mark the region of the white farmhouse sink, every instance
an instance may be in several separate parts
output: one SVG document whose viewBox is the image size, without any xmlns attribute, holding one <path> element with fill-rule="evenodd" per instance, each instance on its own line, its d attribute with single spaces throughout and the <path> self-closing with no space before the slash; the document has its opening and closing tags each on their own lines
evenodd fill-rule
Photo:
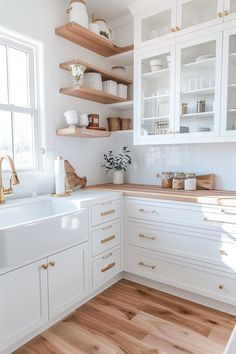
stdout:
<svg viewBox="0 0 236 354">
<path fill-rule="evenodd" d="M 81 203 L 69 199 L 54 199 L 46 197 L 41 197 L 24 203 L 17 202 L 13 203 L 11 202 L 0 208 L 0 268 L 8 268 L 22 265 L 35 259 L 39 259 L 63 249 L 88 240 L 88 213 L 85 202 L 85 207 L 81 207 Z"/>
</svg>

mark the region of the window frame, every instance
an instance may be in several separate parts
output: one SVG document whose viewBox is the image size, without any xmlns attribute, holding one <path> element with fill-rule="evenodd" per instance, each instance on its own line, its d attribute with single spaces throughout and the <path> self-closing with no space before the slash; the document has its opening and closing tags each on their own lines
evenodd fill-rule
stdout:
<svg viewBox="0 0 236 354">
<path fill-rule="evenodd" d="M 33 164 L 32 168 L 22 169 L 17 168 L 17 171 L 25 173 L 32 172 L 43 171 L 45 166 L 45 154 L 46 150 L 45 148 L 46 144 L 45 123 L 43 117 L 45 117 L 44 88 L 44 72 L 43 67 L 44 49 L 42 43 L 24 36 L 0 26 L 0 44 L 23 51 L 28 53 L 28 63 L 27 67 L 28 71 L 28 91 L 29 107 L 23 107 L 12 104 L 6 104 L 0 103 L 0 110 L 6 111 L 10 113 L 12 118 L 14 113 L 27 113 L 31 115 L 32 123 L 32 150 Z M 12 130 L 12 140 L 13 158 L 14 156 L 14 145 L 13 128 Z M 9 72 L 6 73 L 9 80 Z M 8 98 L 9 96 L 9 84 L 8 86 Z M 2 172 L 10 172 L 5 170 Z"/>
</svg>

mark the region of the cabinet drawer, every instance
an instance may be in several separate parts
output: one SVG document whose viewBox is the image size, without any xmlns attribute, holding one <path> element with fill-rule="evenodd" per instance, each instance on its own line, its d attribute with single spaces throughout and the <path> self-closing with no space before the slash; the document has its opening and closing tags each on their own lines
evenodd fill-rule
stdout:
<svg viewBox="0 0 236 354">
<path fill-rule="evenodd" d="M 100 253 L 101 253 L 105 252 L 114 247 L 119 245 L 120 244 L 121 232 L 121 226 L 120 222 L 116 222 L 118 223 L 111 224 L 103 227 L 93 232 L 92 233 L 92 255 L 95 256 Z"/>
<path fill-rule="evenodd" d="M 118 199 L 119 200 L 114 200 L 107 202 L 97 204 L 92 206 L 92 226 L 95 226 L 115 219 L 120 217 L 121 209 L 120 200 Z"/>
<path fill-rule="evenodd" d="M 120 249 L 114 251 L 107 254 L 93 262 L 92 269 L 93 288 L 98 288 L 111 279 L 117 274 L 121 271 L 121 253 Z"/>
<path fill-rule="evenodd" d="M 210 272 L 208 268 L 194 266 L 190 263 L 177 261 L 167 257 L 163 258 L 154 254 L 146 255 L 140 250 L 139 251 L 129 250 L 126 262 L 126 271 L 154 280 L 179 288 L 196 293 L 232 304 L 236 306 L 236 278 L 231 277 L 222 272 Z"/>
<path fill-rule="evenodd" d="M 126 214 L 128 217 L 137 218 L 145 220 L 156 221 L 163 221 L 171 223 L 183 224 L 199 223 L 204 223 L 204 217 L 200 210 L 200 207 L 196 206 L 188 206 L 179 204 L 165 203 L 154 202 L 134 200 L 126 200 Z"/>
<path fill-rule="evenodd" d="M 218 265 L 232 269 L 236 269 L 236 235 L 231 234 L 230 236 L 225 232 L 218 233 L 210 230 L 207 234 L 202 233 L 202 229 L 182 227 L 182 228 L 166 227 L 160 224 L 156 224 L 152 223 L 148 224 L 128 221 L 126 233 L 128 245 L 131 245 L 140 247 L 155 251 L 167 252 L 188 258 L 192 258 L 209 263 L 213 263 Z"/>
</svg>

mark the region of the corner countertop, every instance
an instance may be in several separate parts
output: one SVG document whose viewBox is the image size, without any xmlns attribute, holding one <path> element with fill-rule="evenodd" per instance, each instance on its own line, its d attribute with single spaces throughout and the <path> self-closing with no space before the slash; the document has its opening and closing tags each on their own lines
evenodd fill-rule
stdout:
<svg viewBox="0 0 236 354">
<path fill-rule="evenodd" d="M 183 191 L 179 191 L 170 189 L 164 189 L 159 186 L 153 185 L 131 184 L 116 185 L 112 184 L 101 184 L 87 187 L 87 189 L 92 190 L 114 191 L 118 192 L 122 192 L 124 196 L 127 196 L 145 198 L 160 199 L 174 201 L 186 202 L 202 204 L 208 204 L 220 206 L 229 206 L 236 207 L 236 191 L 212 190 Z"/>
</svg>

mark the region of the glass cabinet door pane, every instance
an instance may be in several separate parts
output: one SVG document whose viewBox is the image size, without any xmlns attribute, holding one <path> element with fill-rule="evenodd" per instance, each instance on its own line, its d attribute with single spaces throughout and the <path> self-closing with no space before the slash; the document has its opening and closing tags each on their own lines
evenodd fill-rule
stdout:
<svg viewBox="0 0 236 354">
<path fill-rule="evenodd" d="M 230 3 L 230 13 L 235 13 L 236 11 L 236 0 L 231 0 Z"/>
<path fill-rule="evenodd" d="M 187 28 L 192 26 L 197 25 L 213 20 L 217 18 L 218 8 L 218 0 L 182 0 L 182 28 Z"/>
<path fill-rule="evenodd" d="M 214 130 L 214 120 L 215 82 L 216 60 L 216 41 L 214 40 L 209 42 L 199 44 L 182 49 L 181 54 L 180 90 L 180 128 L 179 126 L 180 133 L 197 133 L 210 132 Z"/>
<path fill-rule="evenodd" d="M 171 18 L 172 14 L 171 8 L 167 10 L 147 18 L 143 19 L 141 25 L 142 31 L 141 38 L 142 42 L 143 42 L 166 35 L 170 33 L 171 33 Z"/>
<path fill-rule="evenodd" d="M 141 107 L 141 129 L 140 134 L 141 136 L 154 135 L 159 135 L 168 134 L 170 127 L 170 64 L 171 56 L 169 52 L 146 59 L 142 61 L 142 83 L 141 98 L 142 102 Z"/>
<path fill-rule="evenodd" d="M 228 62 L 229 66 L 228 71 L 228 96 L 227 115 L 227 129 L 228 131 L 232 130 L 236 130 L 236 34 L 230 36 L 229 41 L 229 57 Z"/>
</svg>

